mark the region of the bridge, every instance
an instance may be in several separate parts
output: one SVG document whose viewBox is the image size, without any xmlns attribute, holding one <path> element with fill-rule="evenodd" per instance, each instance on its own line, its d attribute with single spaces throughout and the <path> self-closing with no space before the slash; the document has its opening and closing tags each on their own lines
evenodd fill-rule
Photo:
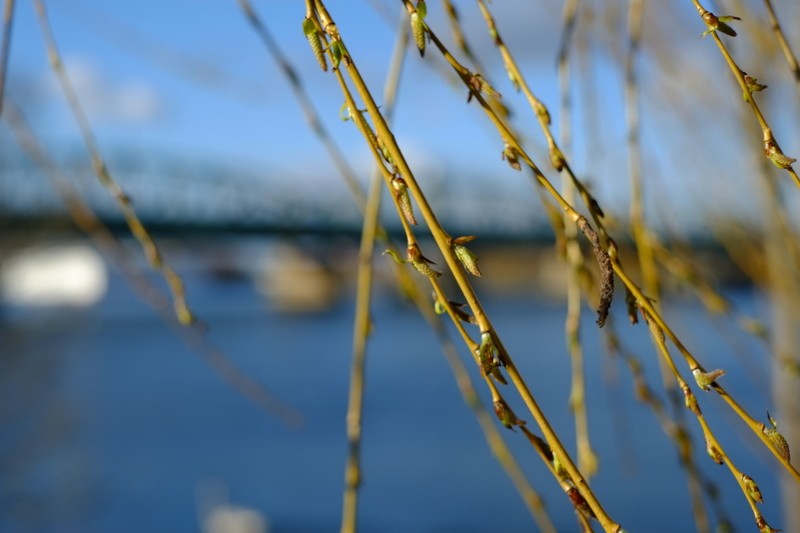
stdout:
<svg viewBox="0 0 800 533">
<path fill-rule="evenodd" d="M 313 174 L 272 168 L 262 168 L 205 157 L 192 157 L 173 154 L 142 154 L 129 150 L 113 150 L 105 154 L 110 172 L 130 198 L 142 221 L 155 232 L 213 231 L 238 233 L 269 232 L 354 233 L 360 231 L 361 219 L 352 197 L 332 166 Z M 495 182 L 445 175 L 426 178 L 425 189 L 441 220 L 454 233 L 474 233 L 516 239 L 548 234 L 546 220 L 532 186 L 521 177 L 516 184 L 499 185 Z M 66 209 L 41 168 L 7 144 L 0 152 L 0 218 L 8 229 L 66 217 Z M 107 191 L 97 182 L 85 151 L 74 149 L 57 156 L 61 169 L 90 208 L 113 229 L 125 226 L 120 211 Z M 387 201 L 383 211 L 383 223 L 393 232 L 401 229 Z"/>
</svg>

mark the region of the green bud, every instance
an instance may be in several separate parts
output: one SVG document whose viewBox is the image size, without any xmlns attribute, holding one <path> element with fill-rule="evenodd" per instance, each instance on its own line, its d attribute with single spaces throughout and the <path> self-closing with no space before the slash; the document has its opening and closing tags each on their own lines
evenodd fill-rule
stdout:
<svg viewBox="0 0 800 533">
<path fill-rule="evenodd" d="M 416 45 L 420 53 L 420 55 L 424 57 L 425 48 L 426 44 L 425 39 L 425 25 L 423 21 L 423 16 L 419 15 L 419 11 L 413 11 L 410 16 L 410 21 L 412 33 Z"/>
<path fill-rule="evenodd" d="M 783 459 L 785 459 L 788 463 L 790 460 L 790 452 L 788 443 L 784 437 L 777 430 L 777 422 L 767 413 L 768 420 L 773 427 L 769 428 L 762 424 L 762 431 L 768 439 L 773 447 Z"/>
<path fill-rule="evenodd" d="M 345 54 L 343 45 L 340 40 L 335 40 L 330 43 L 330 50 L 332 55 L 332 59 L 333 69 L 337 69 L 340 62 L 345 58 Z"/>
<path fill-rule="evenodd" d="M 467 271 L 474 276 L 480 277 L 482 274 L 478 266 L 478 259 L 476 255 L 464 245 L 460 244 L 455 244 L 454 249 L 454 253 Z"/>
<path fill-rule="evenodd" d="M 737 21 L 742 20 L 738 17 L 734 16 L 726 16 L 716 17 L 713 13 L 706 11 L 702 16 L 703 21 L 706 23 L 707 29 L 702 35 L 702 38 L 715 31 L 719 31 L 733 37 L 737 36 L 737 32 L 726 23 L 736 20 Z"/>
<path fill-rule="evenodd" d="M 428 263 L 421 261 L 413 261 L 412 266 L 420 273 L 429 278 L 433 279 L 437 278 L 441 276 L 441 272 L 434 270 Z"/>
<path fill-rule="evenodd" d="M 474 324 L 475 321 L 474 317 L 462 309 L 466 304 L 447 300 L 448 303 L 455 316 L 460 320 L 465 322 Z M 433 294 L 434 300 L 434 311 L 438 314 L 445 314 L 447 311 L 446 306 L 438 298 L 435 293 Z"/>
<path fill-rule="evenodd" d="M 417 0 L 416 10 L 420 17 L 423 19 L 426 17 L 427 13 L 427 6 L 425 0 Z"/>
<path fill-rule="evenodd" d="M 308 17 L 303 20 L 303 30 L 311 47 L 313 53 L 316 59 L 323 71 L 327 71 L 327 63 L 323 51 L 320 35 L 315 22 L 312 18 Z"/>
<path fill-rule="evenodd" d="M 415 217 L 407 185 L 404 179 L 400 177 L 394 177 L 391 182 L 398 205 L 407 223 L 413 225 L 417 225 L 418 223 Z"/>
<path fill-rule="evenodd" d="M 487 331 L 481 333 L 481 342 L 478 351 L 478 356 L 482 366 L 483 373 L 487 375 L 490 373 L 497 364 L 495 359 L 496 355 L 496 351 L 491 334 Z"/>
<path fill-rule="evenodd" d="M 759 92 L 767 88 L 767 86 L 758 83 L 757 79 L 743 72 L 742 73 L 747 89 L 743 91 L 743 98 L 747 103 L 749 100 L 749 95 L 754 92 Z"/>
<path fill-rule="evenodd" d="M 755 501 L 759 503 L 763 503 L 763 499 L 762 495 L 758 486 L 753 479 L 748 476 L 743 474 L 742 479 L 743 484 L 748 495 Z"/>
<path fill-rule="evenodd" d="M 429 265 L 436 264 L 432 261 L 431 261 L 421 254 L 421 252 L 416 244 L 412 244 L 407 247 L 407 262 L 410 262 L 415 269 L 420 273 L 429 278 L 434 279 L 439 277 L 442 274 L 434 269 Z"/>
<path fill-rule="evenodd" d="M 695 368 L 692 373 L 699 387 L 705 390 L 709 390 L 711 386 L 715 381 L 718 378 L 726 374 L 726 371 L 722 369 L 717 369 L 710 372 L 704 372 L 699 368 Z"/>
<path fill-rule="evenodd" d="M 379 136 L 378 139 L 378 144 L 382 155 L 385 161 L 389 163 L 390 165 L 394 165 L 394 161 L 388 148 Z"/>
<path fill-rule="evenodd" d="M 764 142 L 764 152 L 766 156 L 773 164 L 775 166 L 782 169 L 788 169 L 797 159 L 784 155 L 771 139 Z"/>
<path fill-rule="evenodd" d="M 507 382 L 500 372 L 498 368 L 501 364 L 499 360 L 497 350 L 494 344 L 491 334 L 487 331 L 481 333 L 481 342 L 479 347 L 477 353 L 484 375 L 491 375 L 499 382 L 503 384 L 507 384 Z"/>
</svg>

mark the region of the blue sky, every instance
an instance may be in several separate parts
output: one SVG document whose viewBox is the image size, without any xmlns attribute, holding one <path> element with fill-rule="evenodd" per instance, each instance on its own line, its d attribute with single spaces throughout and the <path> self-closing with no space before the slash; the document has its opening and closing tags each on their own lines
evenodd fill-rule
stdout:
<svg viewBox="0 0 800 533">
<path fill-rule="evenodd" d="M 92 0 L 48 1 L 53 30 L 84 104 L 102 140 L 138 145 L 193 150 L 228 157 L 293 159 L 307 156 L 314 142 L 280 72 L 242 16 L 235 0 L 212 2 L 97 2 Z M 319 71 L 299 26 L 305 11 L 301 2 L 254 2 L 273 35 L 301 75 L 324 121 L 347 148 L 356 136 L 350 126 L 341 124 L 338 115 L 342 99 L 332 74 Z M 394 28 L 368 3 L 339 1 L 331 1 L 329 6 L 364 74 L 379 94 L 394 39 Z M 40 32 L 30 5 L 19 3 L 10 71 L 43 88 L 45 128 L 55 137 L 68 138 L 74 131 L 45 64 Z M 431 112 L 420 142 L 438 149 L 448 143 L 441 142 L 452 113 L 463 114 L 465 91 L 430 83 L 430 71 L 423 91 L 417 84 L 424 66 L 416 54 L 409 57 L 404 88 L 408 99 L 402 105 Z M 206 85 L 167 65 L 173 56 L 180 57 L 183 65 L 193 65 L 209 72 L 218 79 Z M 480 135 L 480 122 L 474 130 L 460 127 L 459 134 Z M 387 10 L 396 20 L 399 10 Z M 463 156 L 463 152 L 451 147 L 450 152 Z M 442 110 L 441 100 L 449 104 Z M 399 127 L 404 127 L 402 114 Z"/>
<path fill-rule="evenodd" d="M 331 163 L 308 128 L 286 82 L 239 10 L 236 1 L 144 1 L 52 0 L 47 3 L 55 36 L 102 147 L 146 154 L 162 152 L 230 162 L 307 183 L 329 178 Z M 652 13 L 646 28 L 645 60 L 642 64 L 643 134 L 652 195 L 701 198 L 717 195 L 721 184 L 747 177 L 737 156 L 758 131 L 733 145 L 728 138 L 739 126 L 730 120 L 742 103 L 711 40 L 699 40 L 702 26 L 688 2 L 665 15 Z M 526 177 L 512 172 L 500 159 L 501 141 L 475 104 L 466 105 L 466 90 L 447 82 L 432 65 L 442 63 L 434 52 L 422 59 L 412 50 L 407 59 L 396 122 L 395 134 L 419 175 L 463 177 L 467 183 L 495 184 L 512 195 L 526 194 L 537 210 L 537 199 Z M 620 61 L 624 43 L 624 11 L 607 10 L 593 22 L 608 29 L 578 31 L 581 50 L 574 63 L 575 144 L 571 153 L 572 166 L 595 187 L 602 202 L 624 212 L 628 186 Z M 53 148 L 79 145 L 78 135 L 46 62 L 39 29 L 31 4 L 18 2 L 10 62 L 11 95 L 26 108 L 37 130 Z M 323 121 L 362 174 L 367 174 L 368 153 L 353 126 L 338 119 L 342 98 L 333 76 L 318 69 L 300 28 L 304 3 L 272 0 L 252 2 L 300 75 Z M 504 38 L 520 61 L 534 91 L 549 107 L 557 125 L 557 81 L 555 63 L 562 2 L 508 2 L 490 4 Z M 395 35 L 400 2 L 333 0 L 327 3 L 352 54 L 376 94 L 380 94 Z M 536 122 L 522 96 L 512 90 L 473 2 L 458 3 L 467 32 L 482 61 L 493 66 L 487 74 L 515 111 L 516 123 L 553 182 L 561 181 L 549 168 Z M 452 39 L 438 2 L 430 2 L 429 25 L 448 43 Z M 787 94 L 772 82 L 786 77 L 777 61 L 772 70 L 759 72 L 781 99 Z M 795 127 L 782 142 L 787 152 L 800 151 Z M 212 77 L 210 83 L 185 74 L 187 66 Z M 582 13 L 585 28 L 593 14 Z M 748 196 L 730 201 L 747 203 Z"/>
</svg>

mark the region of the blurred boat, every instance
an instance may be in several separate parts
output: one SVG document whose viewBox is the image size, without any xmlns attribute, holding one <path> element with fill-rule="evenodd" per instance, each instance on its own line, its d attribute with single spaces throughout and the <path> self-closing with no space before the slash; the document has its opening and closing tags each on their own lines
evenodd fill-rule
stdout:
<svg viewBox="0 0 800 533">
<path fill-rule="evenodd" d="M 297 246 L 286 244 L 277 244 L 270 247 L 260 260 L 258 270 L 255 275 L 255 282 L 258 292 L 267 299 L 275 310 L 294 313 L 317 312 L 330 309 L 339 297 L 341 290 L 340 276 L 320 259 L 316 258 L 308 251 Z"/>
<path fill-rule="evenodd" d="M 96 250 L 87 244 L 50 244 L 21 249 L 10 254 L 0 263 L 0 299 L 5 305 L 30 308 L 55 308 L 72 307 L 83 308 L 93 306 L 105 295 L 108 288 L 108 271 L 102 258 Z"/>
</svg>

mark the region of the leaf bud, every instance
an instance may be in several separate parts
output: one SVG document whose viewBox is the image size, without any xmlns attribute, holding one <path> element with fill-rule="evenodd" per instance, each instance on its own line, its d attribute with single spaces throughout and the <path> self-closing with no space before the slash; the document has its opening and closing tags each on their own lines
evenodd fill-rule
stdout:
<svg viewBox="0 0 800 533">
<path fill-rule="evenodd" d="M 773 427 L 769 428 L 762 424 L 762 431 L 768 439 L 773 447 L 783 459 L 785 459 L 788 463 L 790 460 L 790 452 L 788 443 L 784 437 L 777 430 L 777 422 L 767 413 L 768 420 Z"/>
<path fill-rule="evenodd" d="M 436 263 L 424 257 L 416 244 L 412 244 L 407 247 L 407 259 L 418 272 L 429 278 L 434 279 L 441 276 L 441 272 L 434 270 L 430 265 Z"/>
<path fill-rule="evenodd" d="M 554 144 L 550 146 L 549 155 L 551 163 L 555 170 L 559 172 L 564 169 L 565 163 L 565 159 L 560 149 Z"/>
<path fill-rule="evenodd" d="M 537 100 L 534 105 L 534 110 L 537 116 L 543 118 L 546 124 L 549 125 L 551 124 L 551 118 L 548 110 L 546 106 Z"/>
<path fill-rule="evenodd" d="M 467 271 L 474 276 L 480 277 L 482 274 L 478 266 L 478 257 L 468 248 L 463 244 L 474 240 L 475 236 L 466 236 L 454 239 L 454 253 Z"/>
<path fill-rule="evenodd" d="M 395 197 L 405 220 L 412 225 L 417 225 L 418 223 L 415 217 L 407 185 L 403 178 L 396 176 L 392 178 L 391 183 Z"/>
<path fill-rule="evenodd" d="M 311 47 L 313 53 L 316 59 L 323 71 L 327 71 L 327 63 L 323 51 L 321 39 L 316 24 L 312 18 L 306 17 L 302 24 L 304 33 Z"/>
<path fill-rule="evenodd" d="M 500 399 L 494 400 L 494 410 L 497 417 L 506 428 L 514 431 L 513 426 L 523 426 L 527 423 L 524 420 L 518 419 L 511 409 L 509 407 L 504 400 Z"/>
<path fill-rule="evenodd" d="M 758 92 L 762 91 L 768 87 L 762 84 L 759 84 L 756 78 L 751 76 L 744 72 L 742 72 L 743 78 L 745 82 L 747 89 L 743 91 L 743 98 L 747 103 L 749 100 L 749 95 L 754 92 Z"/>
<path fill-rule="evenodd" d="M 410 14 L 410 21 L 413 37 L 421 56 L 424 56 L 425 48 L 425 31 L 423 19 L 416 10 Z"/>
<path fill-rule="evenodd" d="M 710 372 L 704 372 L 699 367 L 694 369 L 692 373 L 699 387 L 707 391 L 715 381 L 718 378 L 726 374 L 726 371 L 722 369 L 717 369 Z"/>
<path fill-rule="evenodd" d="M 747 493 L 750 498 L 759 503 L 763 503 L 763 498 L 760 490 L 758 486 L 753 479 L 748 476 L 743 474 L 741 479 Z"/>
<path fill-rule="evenodd" d="M 724 459 L 722 454 L 716 446 L 711 440 L 707 434 L 705 437 L 706 446 L 706 450 L 708 454 L 714 462 L 720 465 L 724 464 Z"/>
<path fill-rule="evenodd" d="M 764 142 L 764 152 L 766 156 L 773 164 L 775 166 L 782 169 L 788 169 L 797 159 L 785 155 L 775 144 L 771 139 Z"/>
<path fill-rule="evenodd" d="M 501 155 L 502 159 L 507 161 L 510 166 L 517 171 L 521 171 L 521 166 L 518 159 L 518 153 L 516 149 L 507 142 Z"/>
</svg>

